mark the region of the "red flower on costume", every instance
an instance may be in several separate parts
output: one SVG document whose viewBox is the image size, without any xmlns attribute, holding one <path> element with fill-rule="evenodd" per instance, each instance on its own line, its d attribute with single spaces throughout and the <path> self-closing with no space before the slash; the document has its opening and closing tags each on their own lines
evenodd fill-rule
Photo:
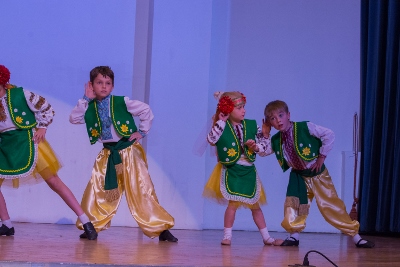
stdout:
<svg viewBox="0 0 400 267">
<path fill-rule="evenodd" d="M 221 97 L 218 104 L 217 109 L 224 114 L 229 114 L 233 111 L 234 107 L 235 106 L 233 102 L 229 96 L 224 96 L 222 97 Z"/>
<path fill-rule="evenodd" d="M 0 65 L 0 85 L 5 85 L 9 82 L 10 78 L 10 72 L 4 65 Z"/>
</svg>

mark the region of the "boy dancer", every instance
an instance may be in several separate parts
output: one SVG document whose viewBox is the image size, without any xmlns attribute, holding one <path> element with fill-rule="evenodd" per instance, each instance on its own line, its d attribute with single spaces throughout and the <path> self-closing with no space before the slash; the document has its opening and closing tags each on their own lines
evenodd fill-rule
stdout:
<svg viewBox="0 0 400 267">
<path fill-rule="evenodd" d="M 99 66 L 91 70 L 89 83 L 85 85 L 85 94 L 73 110 L 70 116 L 70 122 L 74 124 L 81 124 L 86 123 L 87 130 L 91 144 L 102 142 L 104 147 L 99 153 L 95 161 L 91 178 L 84 192 L 81 205 L 91 219 L 97 232 L 109 228 L 113 217 L 116 213 L 123 193 L 125 190 L 127 203 L 132 215 L 145 235 L 152 238 L 159 236 L 159 240 L 174 242 L 179 241 L 167 230 L 174 226 L 174 218 L 160 206 L 150 177 L 148 172 L 145 152 L 138 141 L 146 135 L 150 129 L 153 116 L 152 112 L 147 104 L 136 100 L 131 100 L 127 97 L 111 95 L 114 85 L 114 74 L 109 66 Z M 133 117 L 137 115 L 140 119 L 139 130 L 136 126 Z M 82 224 L 78 219 L 77 227 L 82 230 Z M 79 237 L 86 238 L 86 234 L 82 233 Z"/>
<path fill-rule="evenodd" d="M 269 137 L 271 125 L 278 131 L 271 139 L 271 147 L 264 153 L 260 153 L 261 156 L 265 156 L 274 152 L 283 171 L 292 168 L 287 189 L 286 198 L 284 206 L 284 218 L 281 225 L 284 229 L 290 233 L 290 237 L 283 242 L 281 246 L 299 246 L 299 234 L 305 227 L 311 201 L 315 197 L 318 208 L 326 221 L 343 233 L 352 237 L 357 248 L 370 248 L 374 247 L 374 243 L 370 241 L 362 239 L 358 233 L 359 226 L 359 222 L 351 219 L 347 213 L 343 201 L 338 197 L 330 176 L 324 162 L 327 155 L 332 148 L 334 139 L 334 133 L 329 129 L 314 124 L 310 122 L 294 122 L 290 121 L 290 113 L 287 104 L 282 101 L 276 100 L 267 104 L 264 112 L 265 120 L 263 127 L 263 133 L 265 137 Z"/>
</svg>

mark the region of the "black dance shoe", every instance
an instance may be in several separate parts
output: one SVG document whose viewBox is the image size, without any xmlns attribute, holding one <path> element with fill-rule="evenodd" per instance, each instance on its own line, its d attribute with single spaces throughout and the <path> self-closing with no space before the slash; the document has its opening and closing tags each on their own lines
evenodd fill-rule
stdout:
<svg viewBox="0 0 400 267">
<path fill-rule="evenodd" d="M 0 228 L 0 236 L 4 236 L 2 235 L 9 236 L 14 235 L 15 233 L 14 227 L 12 227 L 10 228 L 3 224 L 2 225 Z"/>
<path fill-rule="evenodd" d="M 299 246 L 299 240 L 296 240 L 296 239 L 292 237 L 288 237 L 287 239 L 283 241 L 283 243 L 279 246 Z"/>
<path fill-rule="evenodd" d="M 83 225 L 84 231 L 85 232 L 80 235 L 80 238 L 87 238 L 89 240 L 96 240 L 98 235 L 92 223 L 90 222 L 87 223 Z"/>
<path fill-rule="evenodd" d="M 159 239 L 159 241 L 178 242 L 178 239 L 171 234 L 169 230 L 165 230 L 160 234 Z"/>
<path fill-rule="evenodd" d="M 360 239 L 357 243 L 358 244 L 355 244 L 357 248 L 372 248 L 376 245 L 371 241 L 369 241 L 364 239 Z M 366 243 L 360 244 L 360 242 L 363 242 L 361 241 L 366 241 Z"/>
</svg>

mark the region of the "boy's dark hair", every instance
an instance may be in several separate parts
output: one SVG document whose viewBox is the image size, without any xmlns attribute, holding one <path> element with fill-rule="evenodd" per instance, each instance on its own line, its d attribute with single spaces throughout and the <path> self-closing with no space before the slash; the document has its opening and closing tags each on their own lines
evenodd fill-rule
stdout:
<svg viewBox="0 0 400 267">
<path fill-rule="evenodd" d="M 287 105 L 284 101 L 278 100 L 274 100 L 276 101 L 269 102 L 266 106 L 264 112 L 265 118 L 268 120 L 271 113 L 277 110 L 282 110 L 287 113 L 289 112 L 289 110 Z"/>
<path fill-rule="evenodd" d="M 95 78 L 100 74 L 104 77 L 109 76 L 112 81 L 112 85 L 114 85 L 114 74 L 110 67 L 108 66 L 98 66 L 94 68 L 90 71 L 90 82 L 92 82 L 93 83 Z"/>
</svg>

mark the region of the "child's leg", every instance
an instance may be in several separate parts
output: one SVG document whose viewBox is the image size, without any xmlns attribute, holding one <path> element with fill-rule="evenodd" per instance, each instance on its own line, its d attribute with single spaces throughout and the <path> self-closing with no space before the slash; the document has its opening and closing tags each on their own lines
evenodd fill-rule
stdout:
<svg viewBox="0 0 400 267">
<path fill-rule="evenodd" d="M 7 236 L 14 235 L 14 229 L 8 213 L 5 200 L 1 190 L 0 191 L 0 218 L 2 222 L 2 224 L 0 227 L 0 236 L 5 235 Z"/>
<path fill-rule="evenodd" d="M 168 230 L 174 226 L 174 218 L 159 204 L 155 190 L 147 167 L 146 156 L 143 149 L 140 144 L 136 144 L 120 151 L 121 158 L 124 165 L 123 181 L 122 182 L 125 189 L 125 193 L 128 206 L 132 216 L 138 224 L 138 225 L 146 236 L 153 238 L 158 236 L 160 241 L 167 241 L 174 242 L 179 241 Z"/>
<path fill-rule="evenodd" d="M 234 223 L 236 211 L 237 209 L 237 205 L 235 202 L 231 201 L 229 201 L 229 203 L 226 209 L 224 217 L 224 234 L 223 239 L 221 243 L 223 245 L 231 245 L 232 233 L 232 228 Z"/>
<path fill-rule="evenodd" d="M 325 169 L 321 174 L 314 177 L 305 179 L 308 186 L 312 187 L 316 200 L 317 205 L 322 215 L 326 221 L 343 233 L 353 237 L 353 242 L 359 247 L 370 248 L 374 247 L 374 243 L 363 239 L 358 235 L 359 222 L 351 219 L 346 209 L 344 202 L 339 198 L 337 194 L 331 178 L 327 169 Z"/>
<path fill-rule="evenodd" d="M 283 240 L 272 238 L 269 233 L 265 220 L 263 213 L 260 207 L 257 204 L 256 208 L 252 209 L 251 208 L 253 219 L 259 230 L 262 236 L 265 245 L 274 245 L 279 246 L 282 244 Z"/>
<path fill-rule="evenodd" d="M 1 221 L 3 221 L 10 220 L 10 219 L 6 204 L 4 197 L 0 189 L 0 217 Z"/>
<path fill-rule="evenodd" d="M 230 201 L 226 209 L 224 217 L 224 227 L 227 228 L 232 228 L 234 223 L 236 211 L 237 209 L 237 205 L 232 201 Z"/>
<path fill-rule="evenodd" d="M 77 200 L 71 191 L 62 181 L 58 176 L 59 175 L 55 175 L 50 178 L 45 180 L 46 182 L 52 190 L 58 194 L 70 208 L 74 211 L 77 216 L 81 216 L 84 212 L 79 204 Z"/>
<path fill-rule="evenodd" d="M 311 187 L 315 196 L 316 202 L 319 209 L 321 213 L 325 220 L 333 226 L 341 231 L 345 234 L 352 236 L 356 235 L 358 233 L 359 225 L 358 221 L 353 221 L 350 217 L 342 200 L 338 196 L 327 169 L 325 169 L 321 174 L 311 178 L 305 178 L 307 185 Z"/>
</svg>

